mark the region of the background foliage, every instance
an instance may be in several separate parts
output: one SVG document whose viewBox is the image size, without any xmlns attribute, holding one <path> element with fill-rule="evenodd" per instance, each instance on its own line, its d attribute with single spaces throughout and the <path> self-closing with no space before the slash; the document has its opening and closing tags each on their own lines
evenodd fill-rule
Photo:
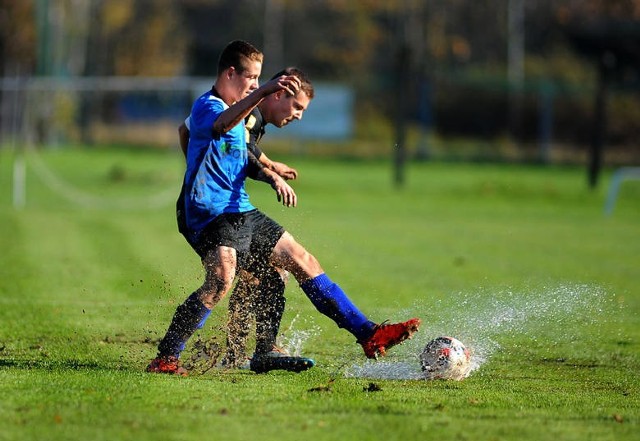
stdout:
<svg viewBox="0 0 640 441">
<path fill-rule="evenodd" d="M 577 52 L 570 38 L 571 31 L 605 27 L 615 29 L 628 27 L 637 40 L 640 18 L 640 0 L 487 0 L 483 1 L 441 0 L 424 1 L 412 0 L 378 1 L 325 0 L 306 2 L 279 0 L 23 0 L 0 0 L 0 76 L 129 76 L 152 77 L 191 76 L 214 77 L 217 56 L 228 40 L 245 38 L 265 50 L 265 75 L 292 63 L 306 69 L 314 80 L 342 83 L 356 92 L 357 136 L 361 139 L 378 140 L 380 129 L 370 130 L 369 124 L 390 128 L 382 132 L 392 145 L 393 127 L 400 115 L 413 130 L 450 141 L 460 139 L 508 140 L 521 150 L 514 155 L 527 159 L 538 158 L 537 144 L 551 141 L 559 153 L 552 159 L 582 161 L 584 148 L 592 138 L 594 95 L 597 79 L 596 60 Z M 620 62 L 607 107 L 609 162 L 615 164 L 636 162 L 640 153 L 638 147 L 640 105 L 637 61 L 631 65 Z M 488 158 L 504 157 L 504 151 L 493 149 L 482 153 Z M 544 140 L 546 129 L 552 138 Z"/>
</svg>

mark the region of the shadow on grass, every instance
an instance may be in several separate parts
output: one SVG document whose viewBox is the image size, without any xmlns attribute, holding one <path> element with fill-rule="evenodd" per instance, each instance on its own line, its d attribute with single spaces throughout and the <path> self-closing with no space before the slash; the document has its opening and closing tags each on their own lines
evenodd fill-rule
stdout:
<svg viewBox="0 0 640 441">
<path fill-rule="evenodd" d="M 10 368 L 11 369 L 34 370 L 59 371 L 71 370 L 76 371 L 110 371 L 133 372 L 140 372 L 139 367 L 134 364 L 130 365 L 115 362 L 107 364 L 93 361 L 71 360 L 45 360 L 23 359 L 0 359 L 0 369 Z"/>
</svg>

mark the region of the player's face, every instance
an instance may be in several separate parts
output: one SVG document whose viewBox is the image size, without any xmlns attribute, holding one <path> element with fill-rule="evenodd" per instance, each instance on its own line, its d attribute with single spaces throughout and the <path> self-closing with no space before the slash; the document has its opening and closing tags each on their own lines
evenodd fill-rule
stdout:
<svg viewBox="0 0 640 441">
<path fill-rule="evenodd" d="M 303 114 L 310 102 L 310 99 L 306 93 L 300 90 L 294 97 L 283 92 L 277 105 L 272 123 L 277 127 L 283 127 L 293 121 L 302 119 Z"/>
<path fill-rule="evenodd" d="M 234 70 L 232 76 L 232 80 L 235 87 L 235 101 L 241 100 L 259 87 L 259 83 L 258 80 L 261 72 L 262 64 L 257 61 L 250 61 L 246 60 L 244 64 L 244 70 L 241 72 Z"/>
</svg>

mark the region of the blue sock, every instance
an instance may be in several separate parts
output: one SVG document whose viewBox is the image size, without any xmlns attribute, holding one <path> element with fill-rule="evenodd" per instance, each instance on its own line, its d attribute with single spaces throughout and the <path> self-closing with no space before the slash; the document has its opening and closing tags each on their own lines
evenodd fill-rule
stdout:
<svg viewBox="0 0 640 441">
<path fill-rule="evenodd" d="M 303 282 L 300 286 L 319 312 L 335 321 L 339 327 L 347 330 L 360 341 L 365 340 L 370 337 L 374 330 L 375 324 L 367 319 L 367 318 L 349 299 L 343 291 L 338 285 L 331 281 L 325 273 Z"/>
<path fill-rule="evenodd" d="M 198 298 L 195 291 L 177 308 L 167 332 L 158 347 L 158 352 L 159 356 L 172 356 L 179 357 L 180 353 L 185 349 L 187 341 L 193 334 L 198 329 L 202 328 L 211 312 Z"/>
</svg>

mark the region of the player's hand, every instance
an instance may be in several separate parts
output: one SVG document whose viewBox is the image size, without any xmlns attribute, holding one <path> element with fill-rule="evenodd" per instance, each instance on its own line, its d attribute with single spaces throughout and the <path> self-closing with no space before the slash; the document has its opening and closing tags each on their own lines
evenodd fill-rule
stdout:
<svg viewBox="0 0 640 441">
<path fill-rule="evenodd" d="M 296 95 L 299 90 L 300 90 L 301 84 L 300 80 L 296 76 L 288 75 L 283 75 L 269 81 L 261 86 L 265 96 L 282 90 L 286 91 L 289 95 Z"/>
<path fill-rule="evenodd" d="M 286 180 L 293 180 L 297 179 L 298 173 L 296 169 L 292 168 L 285 164 L 279 162 L 271 161 L 270 169 Z"/>
<path fill-rule="evenodd" d="M 285 182 L 285 180 L 274 172 L 268 171 L 272 174 L 271 176 L 272 180 L 271 184 L 272 188 L 276 191 L 278 200 L 280 202 L 285 206 L 290 207 L 295 207 L 297 204 L 297 196 L 295 192 L 291 186 Z"/>
</svg>

